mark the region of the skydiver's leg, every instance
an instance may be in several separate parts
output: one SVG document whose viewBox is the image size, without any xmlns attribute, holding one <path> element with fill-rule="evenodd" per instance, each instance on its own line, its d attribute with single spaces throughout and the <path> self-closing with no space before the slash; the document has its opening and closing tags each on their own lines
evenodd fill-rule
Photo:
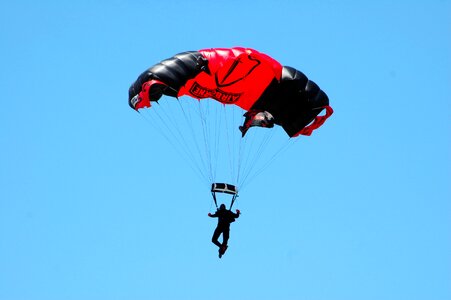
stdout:
<svg viewBox="0 0 451 300">
<path fill-rule="evenodd" d="M 223 241 L 222 245 L 224 246 L 228 246 L 227 245 L 229 238 L 229 233 L 230 229 L 228 228 L 224 230 L 223 233 Z"/>
<path fill-rule="evenodd" d="M 222 231 L 221 230 L 219 227 L 217 227 L 214 232 L 212 238 L 212 242 L 217 246 L 220 248 L 222 247 L 221 243 L 219 243 L 218 239 Z"/>
<path fill-rule="evenodd" d="M 228 247 L 227 243 L 229 238 L 229 228 L 225 228 L 223 231 L 223 241 L 222 245 L 219 250 L 219 256 L 220 258 L 223 256 L 226 251 Z"/>
</svg>

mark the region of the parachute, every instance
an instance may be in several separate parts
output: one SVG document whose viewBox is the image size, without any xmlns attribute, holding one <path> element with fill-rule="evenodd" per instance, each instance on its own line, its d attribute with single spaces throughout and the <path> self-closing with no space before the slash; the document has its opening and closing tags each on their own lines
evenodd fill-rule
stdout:
<svg viewBox="0 0 451 300">
<path fill-rule="evenodd" d="M 215 48 L 183 52 L 156 64 L 143 72 L 129 88 L 129 106 L 140 112 L 150 112 L 149 122 L 170 141 L 209 185 L 216 203 L 215 193 L 225 193 L 233 195 L 232 205 L 238 193 L 238 188 L 242 188 L 246 180 L 253 178 L 265 168 L 265 164 L 251 175 L 249 170 L 243 171 L 244 161 L 249 161 L 249 169 L 255 168 L 256 162 L 266 146 L 275 143 L 265 135 L 281 129 L 288 135 L 288 144 L 296 137 L 303 135 L 309 136 L 327 120 L 333 113 L 327 96 L 316 83 L 310 80 L 300 71 L 288 66 L 284 66 L 269 56 L 254 49 L 239 47 L 232 48 Z M 227 160 L 231 175 L 225 184 L 216 182 L 216 173 L 225 169 Z M 170 98 L 159 101 L 163 96 L 173 97 L 176 101 L 171 103 Z M 278 149 L 269 162 L 282 150 Z M 260 139 L 258 143 L 248 141 L 252 139 Z M 222 153 L 230 157 L 227 159 L 221 158 Z M 249 146 L 244 149 L 247 142 Z"/>
</svg>

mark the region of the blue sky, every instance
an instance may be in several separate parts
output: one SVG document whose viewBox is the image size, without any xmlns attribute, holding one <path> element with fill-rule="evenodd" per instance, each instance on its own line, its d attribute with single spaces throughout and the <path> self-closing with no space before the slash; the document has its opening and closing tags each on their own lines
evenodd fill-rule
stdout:
<svg viewBox="0 0 451 300">
<path fill-rule="evenodd" d="M 9 1 L 0 3 L 0 102 L 0 300 L 29 299 L 301 299 L 318 300 L 425 299 L 438 300 L 451 299 L 451 121 L 451 2 L 447 1 L 258 1 L 114 1 Z M 128 87 L 144 69 L 179 52 L 214 47 L 252 47 L 304 72 L 327 92 L 336 114 L 311 137 L 302 137 L 245 188 L 236 205 L 244 213 L 232 226 L 229 252 L 220 261 L 210 239 L 216 222 L 205 215 L 213 209 L 210 193 L 168 142 L 126 104 Z"/>
</svg>

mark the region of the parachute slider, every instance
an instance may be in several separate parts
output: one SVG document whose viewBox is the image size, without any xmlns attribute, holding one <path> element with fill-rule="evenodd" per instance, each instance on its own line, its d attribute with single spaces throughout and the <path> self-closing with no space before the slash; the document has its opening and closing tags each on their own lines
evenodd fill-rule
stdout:
<svg viewBox="0 0 451 300">
<path fill-rule="evenodd" d="M 211 192 L 218 192 L 230 194 L 234 195 L 238 194 L 238 190 L 237 189 L 234 185 L 223 183 L 213 183 L 211 188 Z"/>
<path fill-rule="evenodd" d="M 229 209 L 231 209 L 238 195 L 238 191 L 236 187 L 236 186 L 230 184 L 222 183 L 212 183 L 211 191 L 216 208 L 218 208 L 216 196 L 216 192 L 229 194 L 233 195 Z"/>
</svg>

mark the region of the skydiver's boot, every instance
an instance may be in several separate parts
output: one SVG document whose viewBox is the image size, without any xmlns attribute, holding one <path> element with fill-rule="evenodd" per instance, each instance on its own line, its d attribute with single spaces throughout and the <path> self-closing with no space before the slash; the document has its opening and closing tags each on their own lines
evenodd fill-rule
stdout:
<svg viewBox="0 0 451 300">
<path fill-rule="evenodd" d="M 227 245 L 224 245 L 220 247 L 219 252 L 219 258 L 221 258 L 225 253 L 228 247 Z"/>
</svg>

